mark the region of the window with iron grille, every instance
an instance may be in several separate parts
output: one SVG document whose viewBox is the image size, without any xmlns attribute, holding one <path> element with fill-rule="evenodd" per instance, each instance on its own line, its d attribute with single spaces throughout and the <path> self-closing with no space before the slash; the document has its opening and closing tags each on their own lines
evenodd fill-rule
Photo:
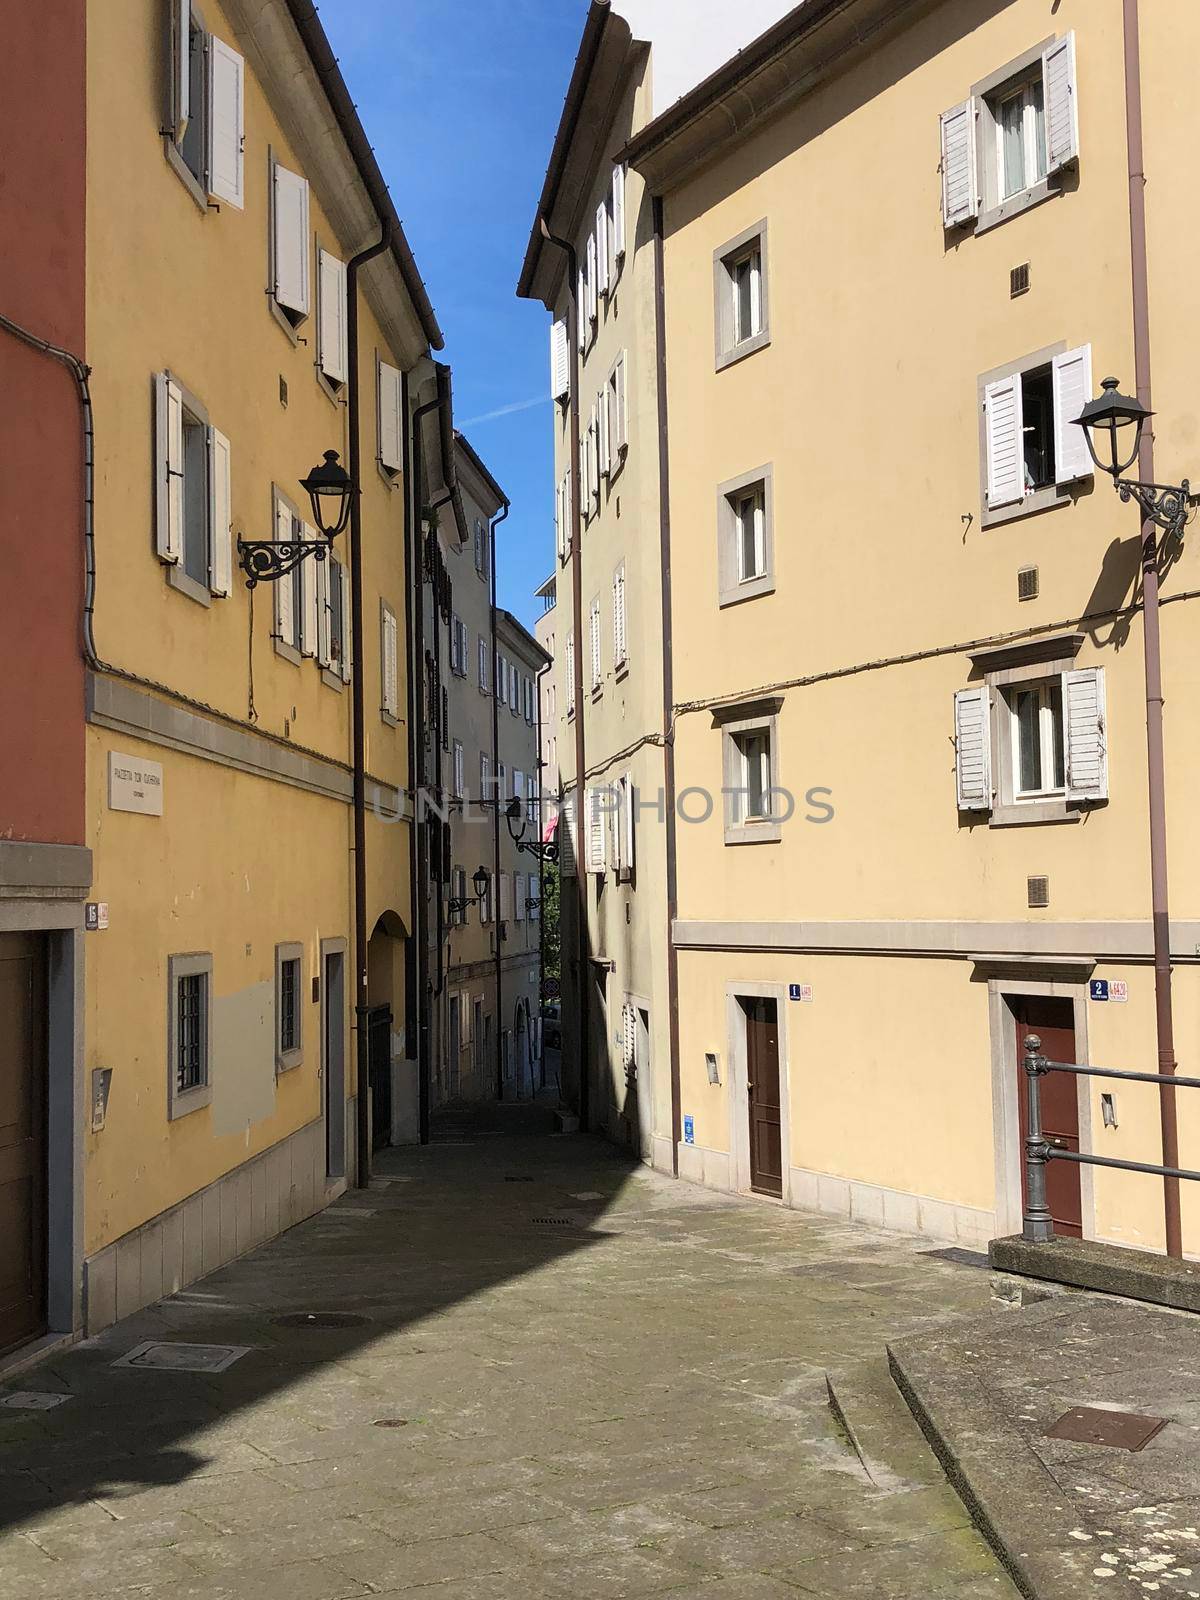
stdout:
<svg viewBox="0 0 1200 1600">
<path fill-rule="evenodd" d="M 300 1064 L 302 1057 L 303 1023 L 302 1002 L 302 946 L 298 943 L 277 944 L 275 955 L 276 1033 L 276 1063 L 278 1071 L 286 1071 Z"/>
<path fill-rule="evenodd" d="M 212 958 L 208 953 L 171 956 L 168 962 L 168 991 L 169 995 L 167 1108 L 170 1121 L 209 1103 L 211 1098 L 210 1077 L 212 982 Z"/>
<path fill-rule="evenodd" d="M 177 982 L 177 1010 L 178 1024 L 176 1050 L 176 1086 L 178 1091 L 185 1092 L 203 1086 L 205 1070 L 204 1009 L 205 975 L 198 973 L 182 976 Z"/>
</svg>

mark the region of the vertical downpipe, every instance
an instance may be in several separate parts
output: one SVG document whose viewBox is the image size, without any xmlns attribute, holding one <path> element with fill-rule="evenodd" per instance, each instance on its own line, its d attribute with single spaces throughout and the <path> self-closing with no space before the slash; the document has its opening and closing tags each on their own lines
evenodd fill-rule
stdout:
<svg viewBox="0 0 1200 1600">
<path fill-rule="evenodd" d="M 503 1100 L 503 945 L 500 912 L 501 839 L 500 826 L 502 798 L 499 787 L 499 685 L 497 679 L 498 640 L 497 625 L 497 562 L 495 530 L 509 515 L 510 506 L 508 500 L 489 526 L 490 663 L 489 668 L 492 690 L 492 745 L 491 772 L 493 787 L 492 821 L 493 845 L 492 922 L 494 932 L 495 954 L 494 969 L 496 996 L 495 1065 L 496 1099 Z"/>
</svg>

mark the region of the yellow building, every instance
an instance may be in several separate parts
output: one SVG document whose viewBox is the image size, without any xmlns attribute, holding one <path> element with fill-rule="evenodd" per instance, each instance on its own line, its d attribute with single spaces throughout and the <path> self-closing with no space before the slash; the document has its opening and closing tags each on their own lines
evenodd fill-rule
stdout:
<svg viewBox="0 0 1200 1600">
<path fill-rule="evenodd" d="M 416 1042 L 405 950 L 412 928 L 408 586 L 415 409 L 425 405 L 433 430 L 444 384 L 427 355 L 442 339 L 393 207 L 311 5 L 210 0 L 189 9 L 141 0 L 114 7 L 92 1 L 88 43 L 87 358 L 97 425 L 95 659 L 88 678 L 87 815 L 100 924 L 86 942 L 85 1066 L 95 1105 L 83 1165 L 85 1324 L 90 1332 L 183 1285 L 324 1206 L 354 1178 L 366 1108 L 359 1105 L 358 1035 L 370 1027 L 375 1143 L 390 1140 L 416 1102 Z M 280 580 L 246 587 L 239 542 L 312 540 L 314 513 L 299 482 L 329 449 L 355 462 L 349 422 L 358 362 L 362 629 L 354 636 L 349 534 Z M 364 701 L 366 951 L 355 943 L 352 698 L 358 681 Z M 357 348 L 351 347 L 353 260 L 388 228 L 389 242 L 357 279 Z M 355 1003 L 360 954 L 368 987 Z"/>
<path fill-rule="evenodd" d="M 663 548 L 668 593 L 661 659 L 669 688 L 667 873 L 678 902 L 656 936 L 672 962 L 679 1173 L 707 1183 L 974 1246 L 1021 1226 L 1023 1037 L 1036 1030 L 1056 1059 L 1156 1071 L 1138 518 L 1093 466 L 1075 417 L 1108 372 L 1153 389 L 1158 480 L 1172 484 L 1197 471 L 1183 164 L 1196 132 L 1177 74 L 1200 34 L 1192 8 L 1015 0 L 977 7 L 868 1 L 791 8 L 699 76 L 680 67 L 679 15 L 630 4 L 594 5 L 588 27 L 607 37 L 625 11 L 647 49 L 653 112 L 609 158 L 628 164 L 629 231 L 658 272 L 630 339 L 643 363 L 658 349 L 665 378 L 648 436 L 664 438 L 662 517 L 641 506 L 633 526 L 642 552 Z M 1186 542 L 1164 553 L 1162 629 L 1175 1025 L 1181 1072 L 1192 1072 L 1200 1015 L 1200 866 L 1185 825 L 1197 765 L 1189 613 L 1197 563 Z M 1121 1160 L 1159 1161 L 1159 1099 L 1153 1086 L 1057 1075 L 1045 1087 L 1046 1129 L 1060 1148 Z M 1163 1246 L 1162 1184 L 1145 1176 L 1058 1161 L 1049 1168 L 1058 1231 L 1151 1248 Z M 1198 1167 L 1200 1103 L 1179 1091 L 1182 1165 Z M 1183 1185 L 1184 1248 L 1200 1253 L 1200 1197 Z M 598 83 L 606 55 L 586 38 L 579 71 Z M 1131 192 L 1148 210 L 1145 260 Z M 630 629 L 635 654 L 654 634 Z M 1147 319 L 1136 290 L 1148 274 Z"/>
</svg>

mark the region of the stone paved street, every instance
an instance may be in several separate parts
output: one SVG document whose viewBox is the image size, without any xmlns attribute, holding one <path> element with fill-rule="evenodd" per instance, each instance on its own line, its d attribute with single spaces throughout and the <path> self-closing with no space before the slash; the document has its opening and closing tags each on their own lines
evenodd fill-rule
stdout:
<svg viewBox="0 0 1200 1600">
<path fill-rule="evenodd" d="M 814 1595 L 863 1600 L 1014 1595 L 941 1474 L 885 1374 L 884 1340 L 987 1308 L 987 1273 L 929 1257 L 920 1244 L 764 1204 L 735 1202 L 631 1166 L 604 1144 L 532 1131 L 538 1113 L 522 1114 L 517 1133 L 450 1127 L 430 1148 L 384 1155 L 375 1185 L 183 1293 L 5 1386 L 70 1396 L 51 1411 L 0 1409 L 0 1594 L 31 1600 L 137 1595 L 156 1600 L 320 1600 L 412 1590 L 448 1600 L 609 1600 L 668 1592 L 678 1600 L 778 1600 Z M 218 1375 L 112 1366 L 147 1340 L 251 1347 Z M 332 1311 L 367 1319 L 345 1328 L 285 1327 L 272 1320 L 287 1313 Z M 833 1419 L 830 1380 L 849 1431 Z"/>
</svg>

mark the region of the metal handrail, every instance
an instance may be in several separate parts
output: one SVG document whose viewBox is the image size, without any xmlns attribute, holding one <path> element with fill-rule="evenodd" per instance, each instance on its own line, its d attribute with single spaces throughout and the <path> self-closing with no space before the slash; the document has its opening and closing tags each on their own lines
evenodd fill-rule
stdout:
<svg viewBox="0 0 1200 1600">
<path fill-rule="evenodd" d="M 1050 1072 L 1059 1071 L 1076 1075 L 1200 1088 L 1200 1078 L 1091 1067 L 1075 1063 L 1054 1062 L 1041 1055 L 1041 1037 L 1031 1033 L 1024 1041 L 1024 1067 L 1027 1077 L 1028 1128 L 1025 1140 L 1026 1194 L 1023 1216 L 1023 1238 L 1030 1243 L 1050 1242 L 1055 1236 L 1046 1193 L 1046 1165 L 1051 1160 L 1061 1160 L 1200 1182 L 1200 1172 L 1155 1164 L 1136 1162 L 1058 1149 L 1045 1140 L 1041 1122 L 1040 1078 Z"/>
</svg>

